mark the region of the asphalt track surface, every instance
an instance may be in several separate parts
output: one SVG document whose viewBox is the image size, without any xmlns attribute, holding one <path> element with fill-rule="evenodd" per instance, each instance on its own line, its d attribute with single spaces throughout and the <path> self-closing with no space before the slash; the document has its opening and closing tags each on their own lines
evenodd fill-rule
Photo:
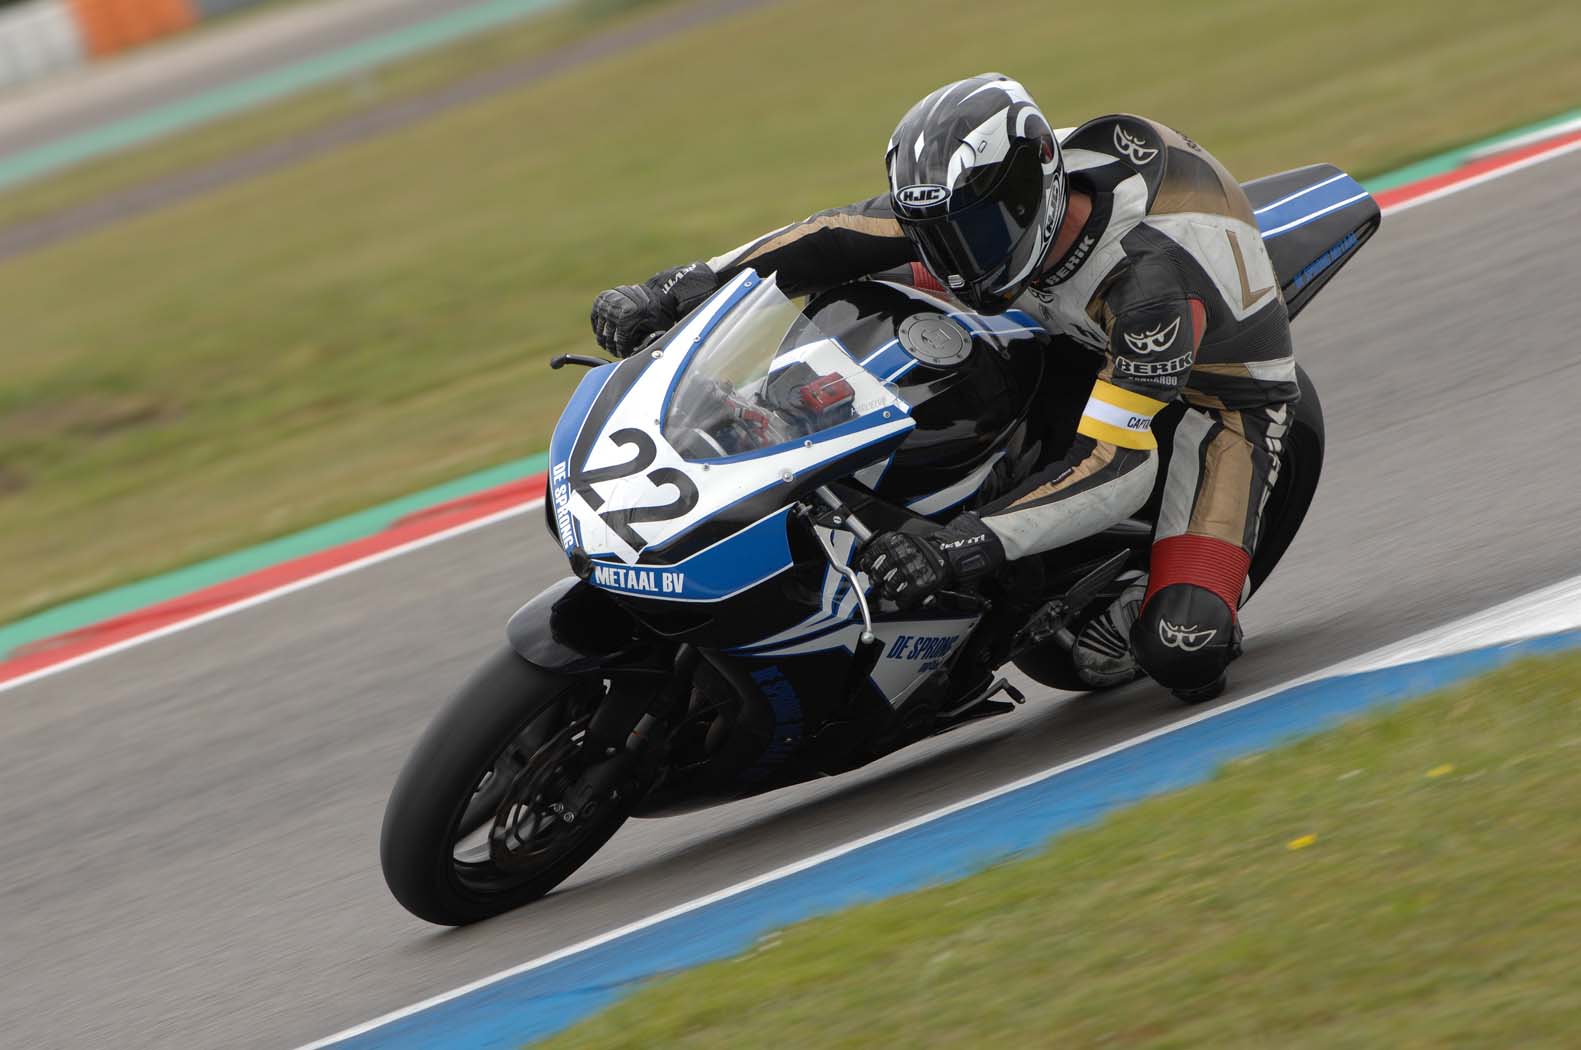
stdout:
<svg viewBox="0 0 1581 1050">
<path fill-rule="evenodd" d="M 503 621 L 519 602 L 565 571 L 535 512 L 0 694 L 0 1043 L 37 1047 L 291 1047 L 1185 715 L 1186 711 L 1146 683 L 1104 697 L 1061 698 L 1033 689 L 1027 708 L 848 775 L 689 817 L 634 822 L 560 891 L 527 910 L 463 931 L 438 931 L 407 916 L 386 893 L 377 864 L 377 834 L 384 801 L 402 758 L 438 702 L 501 639 Z M 1573 335 L 1581 329 L 1579 153 L 1397 215 L 1296 324 L 1298 352 L 1323 394 L 1329 429 L 1328 463 L 1316 506 L 1285 562 L 1247 611 L 1247 655 L 1234 667 L 1232 699 L 1574 575 L 1581 507 L 1571 415 L 1581 379 Z"/>
</svg>

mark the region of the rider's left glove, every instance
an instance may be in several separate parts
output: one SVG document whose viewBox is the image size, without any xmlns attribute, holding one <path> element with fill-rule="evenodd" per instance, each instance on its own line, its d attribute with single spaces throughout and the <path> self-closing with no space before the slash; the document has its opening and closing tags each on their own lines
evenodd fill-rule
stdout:
<svg viewBox="0 0 1581 1050">
<path fill-rule="evenodd" d="M 639 285 L 624 285 L 599 293 L 594 302 L 590 317 L 595 336 L 600 346 L 619 357 L 628 357 L 647 345 L 653 337 L 666 331 L 698 305 L 719 286 L 718 278 L 706 263 L 697 262 L 664 270 Z"/>
<path fill-rule="evenodd" d="M 968 512 L 958 516 L 944 527 L 925 535 L 891 531 L 875 536 L 861 551 L 857 564 L 883 596 L 905 607 L 915 606 L 940 590 L 969 587 L 1004 564 L 1006 557 L 1000 538 L 977 516 Z"/>
</svg>

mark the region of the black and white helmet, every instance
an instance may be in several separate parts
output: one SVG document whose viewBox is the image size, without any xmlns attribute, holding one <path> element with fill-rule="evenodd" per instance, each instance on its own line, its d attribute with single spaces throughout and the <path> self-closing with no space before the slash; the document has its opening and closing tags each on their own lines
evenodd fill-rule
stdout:
<svg viewBox="0 0 1581 1050">
<path fill-rule="evenodd" d="M 893 212 L 925 265 L 956 297 L 979 312 L 996 313 L 1007 309 L 1035 278 L 1066 212 L 1066 178 L 1059 145 L 1047 120 L 1020 83 L 991 72 L 952 83 L 938 89 L 912 107 L 894 131 L 886 156 Z"/>
</svg>

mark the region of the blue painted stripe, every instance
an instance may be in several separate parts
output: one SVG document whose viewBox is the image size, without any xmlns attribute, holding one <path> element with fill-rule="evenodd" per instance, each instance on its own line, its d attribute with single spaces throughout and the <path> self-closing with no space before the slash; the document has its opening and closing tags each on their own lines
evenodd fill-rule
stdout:
<svg viewBox="0 0 1581 1050">
<path fill-rule="evenodd" d="M 1349 175 L 1342 174 L 1274 202 L 1256 213 L 1256 219 L 1265 239 L 1278 236 L 1305 225 L 1330 212 L 1367 196 L 1365 189 Z"/>
<path fill-rule="evenodd" d="M 883 378 L 886 383 L 893 383 L 897 381 L 920 363 L 918 360 L 909 360 L 888 375 Z"/>
<path fill-rule="evenodd" d="M 1367 710 L 1430 692 L 1523 656 L 1581 647 L 1581 630 L 1311 683 L 1180 724 L 1168 731 L 971 806 L 577 954 L 510 977 L 335 1044 L 342 1047 L 393 1050 L 505 1050 L 553 1034 L 620 999 L 645 980 L 741 952 L 768 932 L 816 915 L 963 877 L 1149 796 L 1202 782 L 1227 760 L 1330 727 Z"/>
<path fill-rule="evenodd" d="M 559 515 L 568 506 L 570 492 L 560 475 L 564 470 L 574 448 L 575 442 L 598 395 L 618 368 L 616 363 L 594 367 L 582 378 L 561 414 L 551 437 L 547 495 L 557 512 L 557 534 L 564 549 L 569 552 L 581 542 L 574 517 Z M 570 527 L 570 535 L 559 534 L 558 529 L 565 524 Z"/>
<path fill-rule="evenodd" d="M 955 312 L 946 315 L 970 336 L 994 335 L 1003 338 L 1047 331 L 1032 315 L 1018 310 L 1011 310 L 1000 316 Z M 860 361 L 860 365 L 871 374 L 885 382 L 893 383 L 921 362 L 911 356 L 897 338 L 883 345 Z"/>
<path fill-rule="evenodd" d="M 899 345 L 899 340 L 898 339 L 892 339 L 875 350 L 866 357 L 860 360 L 859 364 L 865 368 L 887 351 Z"/>
<path fill-rule="evenodd" d="M 898 369 L 914 360 L 897 339 L 889 342 L 860 362 L 862 367 L 872 375 L 883 380 Z"/>
<path fill-rule="evenodd" d="M 550 469 L 552 474 L 555 467 L 566 463 L 571 455 L 575 440 L 596 398 L 618 367 L 617 362 L 591 368 L 582 378 L 561 413 L 550 442 Z"/>
<path fill-rule="evenodd" d="M 1263 214 L 1285 205 L 1299 198 L 1305 197 L 1348 177 L 1342 172 L 1337 172 L 1333 176 L 1316 183 L 1311 184 L 1293 193 L 1289 194 L 1255 210 L 1254 214 Z"/>
<path fill-rule="evenodd" d="M 792 567 L 787 525 L 790 509 L 783 508 L 693 555 L 672 564 L 630 564 L 593 559 L 589 583 L 606 591 L 642 597 L 658 597 L 668 601 L 714 602 L 735 594 Z M 648 581 L 649 587 L 632 586 L 627 580 Z M 666 580 L 679 589 L 666 592 Z"/>
<path fill-rule="evenodd" d="M 1034 318 L 1022 311 L 1011 310 L 1001 315 L 992 315 L 961 312 L 949 314 L 951 318 L 972 334 L 990 334 L 1002 337 L 1034 333 L 1047 332 L 1046 328 Z"/>
<path fill-rule="evenodd" d="M 1264 230 L 1277 227 L 1311 214 L 1323 208 L 1363 191 L 1361 186 L 1348 176 L 1340 175 L 1324 182 L 1316 184 L 1305 192 L 1288 196 L 1255 212 L 1259 224 Z"/>
<path fill-rule="evenodd" d="M 1368 198 L 1369 194 L 1364 191 L 1343 200 L 1333 203 L 1314 213 L 1289 222 L 1283 225 L 1263 231 L 1263 239 L 1267 241 L 1309 224 L 1330 213 L 1338 210 L 1346 206 Z"/>
</svg>

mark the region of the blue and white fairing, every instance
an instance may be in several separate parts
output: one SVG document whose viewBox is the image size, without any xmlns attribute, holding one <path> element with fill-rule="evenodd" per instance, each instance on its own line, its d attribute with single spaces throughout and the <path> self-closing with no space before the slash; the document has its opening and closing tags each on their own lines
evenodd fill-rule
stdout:
<svg viewBox="0 0 1581 1050">
<path fill-rule="evenodd" d="M 591 370 L 573 395 L 551 440 L 550 494 L 559 540 L 568 554 L 580 551 L 591 560 L 589 583 L 615 593 L 685 602 L 719 601 L 791 568 L 787 520 L 793 500 L 812 488 L 888 456 L 914 426 L 909 407 L 892 386 L 862 368 L 839 342 L 823 334 L 769 279 L 747 271 L 725 285 L 655 348 L 629 360 Z"/>
</svg>

